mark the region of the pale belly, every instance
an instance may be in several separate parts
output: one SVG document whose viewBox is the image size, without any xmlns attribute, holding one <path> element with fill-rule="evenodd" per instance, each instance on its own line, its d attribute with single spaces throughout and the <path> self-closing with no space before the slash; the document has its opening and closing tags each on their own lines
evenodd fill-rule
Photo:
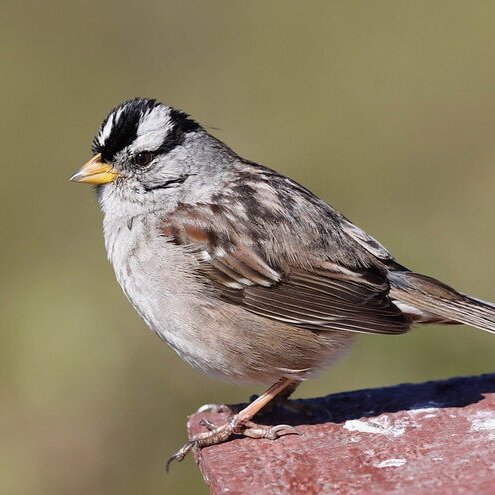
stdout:
<svg viewBox="0 0 495 495">
<path fill-rule="evenodd" d="M 117 278 L 124 292 L 137 311 L 151 329 L 172 347 L 185 361 L 211 375 L 229 381 L 248 383 L 272 383 L 283 376 L 295 379 L 306 379 L 330 365 L 345 353 L 352 342 L 351 334 L 339 332 L 316 332 L 287 325 L 252 314 L 241 307 L 218 300 L 207 286 L 199 281 L 194 271 L 197 260 L 181 247 L 170 243 L 158 235 L 150 235 L 154 230 L 142 220 L 132 222 L 132 233 L 127 225 L 113 226 L 104 230 L 113 234 L 105 237 L 109 258 L 114 267 Z"/>
</svg>

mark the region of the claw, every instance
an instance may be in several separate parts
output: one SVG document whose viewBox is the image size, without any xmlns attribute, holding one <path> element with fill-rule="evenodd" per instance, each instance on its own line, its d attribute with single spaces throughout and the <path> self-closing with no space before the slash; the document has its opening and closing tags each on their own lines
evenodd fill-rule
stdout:
<svg viewBox="0 0 495 495">
<path fill-rule="evenodd" d="M 208 420 L 202 419 L 199 423 L 208 429 L 208 432 L 198 434 L 167 460 L 166 465 L 166 471 L 169 471 L 170 464 L 174 461 L 181 462 L 193 448 L 200 448 L 217 444 L 227 441 L 233 435 L 240 435 L 255 439 L 262 439 L 275 440 L 282 436 L 299 433 L 293 426 L 283 424 L 272 427 L 267 427 L 259 425 L 250 421 L 244 422 L 239 422 L 239 416 L 234 416 L 230 421 L 218 427 Z"/>
<path fill-rule="evenodd" d="M 209 430 L 208 432 L 198 434 L 187 443 L 167 460 L 165 468 L 168 473 L 170 464 L 174 461 L 181 462 L 193 448 L 200 448 L 218 444 L 224 442 L 230 438 L 234 432 L 235 424 L 235 420 L 232 420 L 216 428 L 212 423 L 207 420 L 202 420 L 204 424 Z M 210 430 L 209 425 L 210 425 L 214 428 Z"/>
<path fill-rule="evenodd" d="M 282 436 L 290 434 L 299 434 L 294 428 L 288 425 L 280 425 L 272 427 L 263 427 L 251 422 L 254 415 L 278 395 L 287 391 L 292 392 L 297 384 L 295 381 L 287 378 L 282 378 L 273 385 L 253 402 L 234 415 L 232 409 L 225 405 L 207 404 L 198 409 L 198 413 L 205 412 L 228 412 L 232 415 L 227 422 L 220 426 L 216 427 L 213 423 L 206 419 L 202 419 L 200 424 L 210 431 L 198 434 L 188 442 L 178 451 L 166 461 L 166 471 L 168 472 L 172 461 L 182 461 L 192 448 L 201 448 L 218 444 L 227 441 L 234 435 L 242 435 L 253 438 L 262 438 L 274 440 Z"/>
<path fill-rule="evenodd" d="M 258 439 L 262 438 L 271 440 L 275 440 L 280 437 L 293 434 L 298 435 L 300 434 L 295 428 L 289 425 L 282 424 L 272 427 L 265 427 L 255 424 L 249 421 L 246 425 L 247 427 L 242 434 L 248 437 Z"/>
<path fill-rule="evenodd" d="M 168 474 L 170 467 L 170 466 L 173 461 L 181 462 L 189 452 L 195 445 L 195 440 L 192 440 L 188 442 L 180 449 L 168 459 L 165 465 L 165 469 Z"/>
<path fill-rule="evenodd" d="M 203 418 L 203 419 L 200 420 L 199 425 L 204 427 L 210 431 L 212 431 L 216 429 L 216 428 L 215 424 L 208 420 Z"/>
</svg>

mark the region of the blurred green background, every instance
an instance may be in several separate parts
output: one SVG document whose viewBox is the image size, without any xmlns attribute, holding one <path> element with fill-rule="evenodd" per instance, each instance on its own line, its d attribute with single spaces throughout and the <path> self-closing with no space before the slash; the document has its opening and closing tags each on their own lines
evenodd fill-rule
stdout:
<svg viewBox="0 0 495 495">
<path fill-rule="evenodd" d="M 164 460 L 186 440 L 185 417 L 203 403 L 241 401 L 262 390 L 218 383 L 190 368 L 148 331 L 122 295 L 105 256 L 101 230 L 101 217 L 92 189 L 67 182 L 68 176 L 90 157 L 90 142 L 102 118 L 120 101 L 135 96 L 152 96 L 186 110 L 242 155 L 282 171 L 309 187 L 386 245 L 404 265 L 439 278 L 478 297 L 495 300 L 495 218 L 495 2 L 310 1 L 268 1 L 4 2 L 1 9 L 0 49 L 1 71 L 1 245 L 0 327 L 1 331 L 0 494 L 120 494 L 207 493 L 200 476 L 190 458 L 164 474 Z M 314 396 L 344 390 L 494 371 L 495 336 L 464 327 L 427 327 L 400 338 L 362 336 L 350 357 L 299 390 L 297 396 Z"/>
</svg>

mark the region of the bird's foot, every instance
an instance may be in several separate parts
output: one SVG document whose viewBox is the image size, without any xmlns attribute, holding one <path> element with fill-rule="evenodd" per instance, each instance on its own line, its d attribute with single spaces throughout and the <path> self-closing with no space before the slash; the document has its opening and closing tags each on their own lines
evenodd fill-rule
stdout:
<svg viewBox="0 0 495 495">
<path fill-rule="evenodd" d="M 293 434 L 299 434 L 295 428 L 289 425 L 279 425 L 270 427 L 259 425 L 250 421 L 246 421 L 240 414 L 236 414 L 227 422 L 220 426 L 215 426 L 211 421 L 203 419 L 200 424 L 205 427 L 208 431 L 195 436 L 173 455 L 169 458 L 166 464 L 167 472 L 172 461 L 182 461 L 192 449 L 197 449 L 218 444 L 229 440 L 232 435 L 239 435 L 257 439 L 265 439 L 274 440 L 282 436 Z"/>
</svg>

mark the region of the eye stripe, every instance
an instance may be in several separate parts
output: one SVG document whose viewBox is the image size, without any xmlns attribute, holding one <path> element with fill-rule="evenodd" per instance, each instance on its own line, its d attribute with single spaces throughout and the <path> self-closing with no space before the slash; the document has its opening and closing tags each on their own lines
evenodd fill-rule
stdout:
<svg viewBox="0 0 495 495">
<path fill-rule="evenodd" d="M 101 153 L 105 161 L 112 161 L 116 153 L 147 136 L 149 132 L 156 132 L 163 128 L 166 133 L 161 144 L 155 148 L 156 144 L 152 146 L 154 154 L 160 153 L 164 155 L 183 143 L 186 133 L 196 131 L 200 126 L 185 113 L 165 106 L 153 100 L 137 98 L 124 103 L 112 110 L 100 127 L 99 131 L 93 142 L 92 150 L 94 154 Z M 160 105 L 161 109 L 153 110 Z"/>
<path fill-rule="evenodd" d="M 100 130 L 93 142 L 92 152 L 95 154 L 100 152 L 105 160 L 111 161 L 117 152 L 130 145 L 136 138 L 139 125 L 142 116 L 160 104 L 154 100 L 137 98 L 126 102 L 113 109 L 100 127 Z M 107 127 L 109 122 L 111 122 L 110 128 Z"/>
<path fill-rule="evenodd" d="M 189 118 L 189 116 L 183 112 L 171 108 L 170 116 L 170 120 L 173 126 L 164 139 L 162 143 L 156 152 L 163 154 L 168 153 L 178 146 L 182 144 L 185 138 L 185 134 L 196 131 L 199 128 L 199 124 L 193 120 Z"/>
</svg>

